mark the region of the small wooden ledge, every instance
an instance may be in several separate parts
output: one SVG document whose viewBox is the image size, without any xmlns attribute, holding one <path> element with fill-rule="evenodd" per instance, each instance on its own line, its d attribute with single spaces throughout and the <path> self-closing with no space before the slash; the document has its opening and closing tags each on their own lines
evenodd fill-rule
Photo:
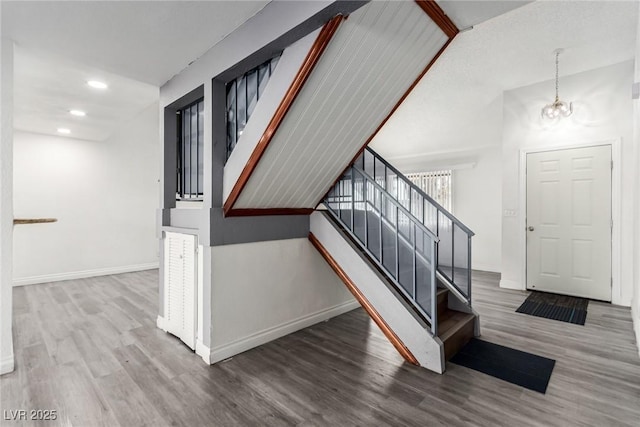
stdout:
<svg viewBox="0 0 640 427">
<path fill-rule="evenodd" d="M 57 218 L 38 218 L 18 219 L 17 218 L 13 220 L 13 225 L 29 224 L 50 223 L 57 222 Z"/>
</svg>

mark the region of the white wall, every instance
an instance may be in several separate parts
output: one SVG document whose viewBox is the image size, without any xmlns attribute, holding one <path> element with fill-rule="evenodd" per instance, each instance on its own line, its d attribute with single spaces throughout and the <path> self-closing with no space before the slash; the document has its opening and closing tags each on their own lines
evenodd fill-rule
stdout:
<svg viewBox="0 0 640 427">
<path fill-rule="evenodd" d="M 320 243 L 338 264 L 368 302 L 371 307 L 379 314 L 403 345 L 415 358 L 422 367 L 443 374 L 445 367 L 444 351 L 441 341 L 434 338 L 430 333 L 430 329 L 416 319 L 411 310 L 407 308 L 407 304 L 399 298 L 395 292 L 391 291 L 383 276 L 373 269 L 355 249 L 355 245 L 345 239 L 329 218 L 319 212 L 314 212 L 311 216 L 311 231 Z"/>
<path fill-rule="evenodd" d="M 0 54 L 0 115 L 1 119 L 0 146 L 0 374 L 13 371 L 14 365 L 12 334 L 12 241 L 13 219 L 13 154 L 13 131 L 12 127 L 13 119 L 13 42 L 3 39 L 1 41 Z"/>
<path fill-rule="evenodd" d="M 20 218 L 49 217 L 57 218 L 59 222 L 48 224 L 20 225 L 14 229 L 14 284 L 29 284 L 157 267 L 158 242 L 155 233 L 159 175 L 158 104 L 154 102 L 105 141 L 96 142 L 15 131 L 14 170 L 14 190 L 15 216 Z"/>
<path fill-rule="evenodd" d="M 453 171 L 453 203 L 454 215 L 472 230 L 476 234 L 472 239 L 472 268 L 478 270 L 499 272 L 501 267 L 501 241 L 502 235 L 501 228 L 502 166 L 501 151 L 499 147 L 485 149 L 478 153 L 472 168 L 461 168 Z"/>
<path fill-rule="evenodd" d="M 635 224 L 634 261 L 634 267 L 635 267 L 633 280 L 634 286 L 634 292 L 632 304 L 632 313 L 636 334 L 636 342 L 640 353 L 640 197 L 636 197 L 635 202 L 634 216 Z M 633 138 L 635 150 L 635 166 L 636 192 L 640 187 L 640 99 L 633 100 Z M 638 25 L 638 30 L 636 44 L 636 48 L 634 78 L 634 82 L 640 84 L 640 25 Z M 639 22 L 640 20 L 640 10 L 639 12 Z"/>
<path fill-rule="evenodd" d="M 423 144 L 415 145 L 416 134 L 409 127 L 392 124 L 384 126 L 371 143 L 371 147 L 404 174 L 453 168 L 453 213 L 476 234 L 472 240 L 472 269 L 499 272 L 501 268 L 501 191 L 502 179 L 501 175 L 502 109 L 502 95 L 493 99 L 483 99 L 477 110 L 457 118 L 455 128 L 436 121 L 430 121 L 433 131 L 422 135 Z M 414 91 L 393 115 L 394 123 L 412 121 L 416 114 L 430 117 L 423 110 L 425 101 Z M 431 70 L 420 84 L 429 85 Z M 404 144 L 405 140 L 414 141 L 414 144 Z"/>
<path fill-rule="evenodd" d="M 212 283 L 211 287 L 212 321 L 211 363 L 219 361 L 277 338 L 356 308 L 358 304 L 344 285 L 308 240 L 304 238 L 212 247 Z"/>
<path fill-rule="evenodd" d="M 521 150 L 536 147 L 555 147 L 621 139 L 622 164 L 616 166 L 622 173 L 621 202 L 619 208 L 621 212 L 620 272 L 619 287 L 614 287 L 612 303 L 630 306 L 633 280 L 633 200 L 637 190 L 634 184 L 633 142 L 632 135 L 632 105 L 630 90 L 633 74 L 633 60 L 622 63 L 560 78 L 560 98 L 574 103 L 574 115 L 552 124 L 539 117 L 542 106 L 551 101 L 554 93 L 554 81 L 548 81 L 504 92 L 504 104 L 502 196 L 502 211 L 513 211 L 516 216 L 504 216 L 502 228 L 502 277 L 501 286 L 525 290 L 524 275 L 525 246 L 523 197 L 524 189 L 521 181 L 520 160 Z"/>
<path fill-rule="evenodd" d="M 502 169 L 501 146 L 496 144 L 500 139 L 500 121 L 495 124 L 497 130 L 488 135 L 479 134 L 476 140 L 479 144 L 494 143 L 480 148 L 466 149 L 409 158 L 398 158 L 390 160 L 391 164 L 398 168 L 403 174 L 451 169 L 453 186 L 452 190 L 453 198 L 452 213 L 476 234 L 472 239 L 472 269 L 499 272 L 501 267 L 501 225 Z M 460 128 L 457 137 L 467 138 L 470 127 Z"/>
</svg>

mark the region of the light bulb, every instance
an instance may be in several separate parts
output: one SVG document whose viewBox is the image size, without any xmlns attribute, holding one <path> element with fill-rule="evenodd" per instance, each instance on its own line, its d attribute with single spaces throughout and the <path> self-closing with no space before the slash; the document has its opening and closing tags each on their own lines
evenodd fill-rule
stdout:
<svg viewBox="0 0 640 427">
<path fill-rule="evenodd" d="M 103 90 L 108 88 L 108 85 L 105 83 L 101 81 L 93 80 L 91 80 L 86 83 L 91 87 L 97 89 L 101 89 Z"/>
</svg>

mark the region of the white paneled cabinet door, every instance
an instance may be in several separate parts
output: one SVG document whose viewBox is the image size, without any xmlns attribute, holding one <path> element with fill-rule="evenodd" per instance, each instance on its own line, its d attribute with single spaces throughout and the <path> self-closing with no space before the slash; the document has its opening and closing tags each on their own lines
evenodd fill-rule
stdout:
<svg viewBox="0 0 640 427">
<path fill-rule="evenodd" d="M 164 311 L 166 330 L 170 333 L 178 337 L 191 348 L 195 348 L 197 313 L 197 278 L 196 251 L 197 245 L 196 236 L 178 233 L 166 232 L 165 237 L 165 274 Z"/>
<path fill-rule="evenodd" d="M 607 301 L 611 301 L 611 145 L 561 150 L 527 154 L 527 289 L 537 290 Z"/>
</svg>

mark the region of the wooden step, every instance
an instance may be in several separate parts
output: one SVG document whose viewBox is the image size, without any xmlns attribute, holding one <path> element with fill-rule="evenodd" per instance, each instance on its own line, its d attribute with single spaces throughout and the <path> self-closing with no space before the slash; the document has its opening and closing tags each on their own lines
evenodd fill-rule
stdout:
<svg viewBox="0 0 640 427">
<path fill-rule="evenodd" d="M 474 335 L 475 315 L 451 310 L 447 310 L 438 316 L 438 335 L 444 345 L 445 355 L 447 361 L 460 350 Z"/>
<path fill-rule="evenodd" d="M 448 300 L 449 290 L 446 288 L 438 288 L 437 293 L 437 309 L 438 317 L 439 317 L 445 313 L 448 309 Z"/>
</svg>

